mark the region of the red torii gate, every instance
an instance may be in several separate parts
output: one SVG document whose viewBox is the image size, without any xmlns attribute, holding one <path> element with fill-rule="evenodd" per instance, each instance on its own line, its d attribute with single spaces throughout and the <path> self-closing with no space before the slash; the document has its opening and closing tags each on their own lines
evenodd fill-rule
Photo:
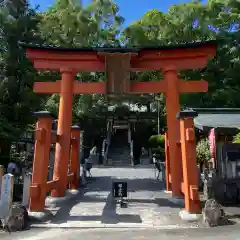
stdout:
<svg viewBox="0 0 240 240">
<path fill-rule="evenodd" d="M 179 96 L 181 93 L 200 92 L 206 92 L 209 84 L 205 81 L 185 81 L 178 78 L 178 71 L 181 70 L 204 68 L 209 60 L 215 56 L 216 50 L 216 41 L 208 41 L 174 46 L 167 46 L 152 48 L 93 48 L 67 49 L 51 47 L 26 46 L 27 56 L 33 63 L 36 69 L 42 71 L 47 70 L 60 71 L 62 76 L 61 80 L 54 82 L 36 82 L 34 85 L 34 92 L 44 94 L 60 93 L 60 103 L 59 110 L 56 149 L 53 181 L 57 182 L 52 192 L 52 196 L 59 197 L 64 197 L 68 182 L 67 174 L 71 134 L 73 94 L 135 94 L 158 93 L 164 93 L 166 98 L 167 120 L 168 134 L 167 143 L 169 158 L 166 158 L 166 165 L 169 166 L 167 174 L 167 181 L 171 182 L 171 188 L 173 196 L 181 196 L 182 168 L 180 138 L 180 125 L 176 115 L 180 110 Z M 161 70 L 164 75 L 164 79 L 157 82 L 141 82 L 131 83 L 129 75 L 131 71 L 133 72 L 150 71 L 153 70 Z M 75 81 L 76 74 L 81 71 L 92 72 L 106 72 L 106 82 L 86 83 Z M 33 184 L 39 184 L 39 181 L 35 179 Z"/>
</svg>

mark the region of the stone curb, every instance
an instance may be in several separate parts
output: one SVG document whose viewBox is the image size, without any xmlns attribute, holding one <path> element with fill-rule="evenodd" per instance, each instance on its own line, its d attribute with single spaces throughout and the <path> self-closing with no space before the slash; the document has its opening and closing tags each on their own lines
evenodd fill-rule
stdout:
<svg viewBox="0 0 240 240">
<path fill-rule="evenodd" d="M 53 217 L 53 216 L 52 212 L 48 210 L 44 210 L 43 212 L 28 212 L 28 216 L 30 221 L 36 221 L 45 222 L 49 220 L 49 219 Z"/>
<path fill-rule="evenodd" d="M 69 190 L 66 192 L 66 196 L 57 198 L 53 197 L 47 197 L 45 201 L 46 207 L 51 207 L 60 203 L 63 203 L 74 198 L 74 197 L 79 195 L 80 194 L 82 189 L 80 190 Z"/>
<path fill-rule="evenodd" d="M 190 222 L 196 222 L 200 220 L 202 216 L 202 214 L 192 214 L 186 211 L 187 210 L 182 210 L 179 212 L 179 216 L 182 220 Z"/>
<path fill-rule="evenodd" d="M 167 229 L 194 229 L 199 228 L 199 226 L 177 225 L 164 225 L 160 226 L 148 225 L 128 225 L 130 224 L 122 225 L 116 225 L 104 224 L 102 225 L 88 224 L 81 226 L 66 226 L 69 224 L 33 224 L 32 223 L 31 228 L 37 228 L 42 229 L 40 228 L 47 229 L 164 229 L 162 230 Z"/>
</svg>

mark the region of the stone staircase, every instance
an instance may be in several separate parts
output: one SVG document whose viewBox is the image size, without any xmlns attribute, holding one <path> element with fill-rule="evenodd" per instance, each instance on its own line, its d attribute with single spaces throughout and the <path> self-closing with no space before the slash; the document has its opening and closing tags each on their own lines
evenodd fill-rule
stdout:
<svg viewBox="0 0 240 240">
<path fill-rule="evenodd" d="M 130 151 L 130 147 L 128 146 L 122 146 L 120 147 L 114 147 L 110 149 L 108 157 L 108 161 L 109 165 L 118 166 L 125 165 L 129 165 L 131 164 Z"/>
<path fill-rule="evenodd" d="M 112 137 L 112 139 L 108 155 L 108 165 L 118 166 L 125 165 L 130 165 L 131 163 L 130 151 L 130 147 L 128 141 L 127 136 L 128 135 L 123 132 L 119 134 L 117 132 L 116 135 Z"/>
</svg>

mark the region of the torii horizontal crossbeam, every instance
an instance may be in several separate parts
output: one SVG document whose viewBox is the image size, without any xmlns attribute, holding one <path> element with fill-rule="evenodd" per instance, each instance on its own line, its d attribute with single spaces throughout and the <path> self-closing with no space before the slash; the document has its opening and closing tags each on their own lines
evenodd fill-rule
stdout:
<svg viewBox="0 0 240 240">
<path fill-rule="evenodd" d="M 163 80 L 159 81 L 153 82 L 139 82 L 130 84 L 130 90 L 129 94 L 137 94 L 164 93 L 166 92 L 166 82 Z M 105 82 L 95 83 L 86 83 L 75 81 L 73 89 L 73 94 L 105 94 Z M 183 93 L 198 92 L 207 92 L 208 88 L 208 82 L 203 80 L 199 81 L 189 81 L 179 80 L 179 92 Z M 35 82 L 34 87 L 34 92 L 44 94 L 52 94 L 61 92 L 61 80 L 54 82 Z"/>
</svg>

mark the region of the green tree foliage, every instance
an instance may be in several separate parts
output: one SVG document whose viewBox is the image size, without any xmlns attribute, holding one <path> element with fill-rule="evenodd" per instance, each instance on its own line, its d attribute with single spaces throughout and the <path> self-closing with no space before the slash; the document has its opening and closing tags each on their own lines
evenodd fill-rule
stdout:
<svg viewBox="0 0 240 240">
<path fill-rule="evenodd" d="M 239 82 L 240 62 L 240 2 L 235 0 L 208 0 L 205 5 L 199 0 L 171 6 L 167 12 L 162 12 L 156 9 L 150 10 L 139 19 L 125 28 L 123 27 L 124 19 L 119 13 L 119 8 L 113 0 L 93 0 L 86 6 L 82 6 L 78 0 L 56 0 L 53 6 L 43 12 L 38 14 L 33 10 L 29 8 L 24 0 L 18 1 L 8 1 L 7 5 L 0 5 L 0 56 L 0 140 L 1 154 L 9 152 L 2 149 L 9 149 L 9 142 L 18 137 L 32 121 L 31 111 L 45 108 L 57 114 L 59 102 L 59 95 L 41 97 L 34 94 L 32 88 L 34 80 L 38 78 L 43 81 L 54 81 L 60 79 L 60 74 L 52 72 L 37 73 L 26 59 L 24 51 L 20 46 L 19 42 L 38 44 L 43 42 L 48 45 L 68 47 L 131 46 L 141 47 L 183 43 L 213 39 L 221 40 L 218 47 L 216 58 L 210 61 L 205 69 L 180 72 L 181 78 L 189 81 L 204 79 L 209 82 L 209 93 L 189 94 L 181 96 L 181 107 L 240 107 L 240 99 L 238 95 L 240 88 Z M 103 96 L 95 95 L 74 95 L 73 113 L 74 121 L 84 121 L 106 112 L 108 104 Z M 132 73 L 131 81 L 156 81 L 163 78 L 161 71 L 139 73 Z M 76 80 L 86 82 L 97 82 L 105 80 L 105 73 L 80 73 L 76 76 Z M 156 109 L 153 94 L 139 100 L 139 96 L 130 98 L 130 101 Z M 164 95 L 160 95 L 159 99 L 160 103 L 160 113 L 164 115 L 165 109 Z M 120 100 L 115 102 L 119 104 Z"/>
<path fill-rule="evenodd" d="M 153 153 L 155 153 L 159 154 L 164 153 L 165 145 L 165 136 L 160 134 L 161 135 L 154 135 L 150 137 L 148 142 L 149 148 L 151 148 Z"/>
<path fill-rule="evenodd" d="M 42 14 L 42 21 L 39 26 L 43 37 L 47 43 L 59 46 L 73 47 L 92 46 L 102 46 L 106 45 L 115 46 L 154 46 L 166 44 L 173 44 L 214 39 L 221 39 L 215 60 L 210 61 L 206 69 L 193 71 L 185 71 L 180 73 L 182 78 L 188 80 L 197 80 L 204 79 L 209 82 L 209 89 L 208 93 L 185 94 L 181 96 L 181 107 L 238 107 L 240 104 L 238 96 L 239 86 L 238 82 L 239 62 L 239 3 L 229 0 L 225 1 L 209 0 L 207 4 L 202 4 L 200 0 L 171 6 L 168 11 L 165 13 L 155 9 L 148 11 L 142 18 L 123 29 L 122 23 L 124 19 L 118 14 L 118 7 L 113 1 L 107 0 L 97 0 L 93 1 L 87 6 L 83 6 L 76 1 L 58 0 L 55 5 Z M 88 108 L 88 110 L 104 103 L 103 96 L 75 96 L 74 114 L 77 116 Z M 163 78 L 161 72 L 157 71 L 156 72 L 132 73 L 132 81 L 154 81 Z M 104 73 L 90 74 L 78 74 L 79 81 L 104 81 Z M 152 108 L 156 110 L 156 105 L 153 101 L 153 95 L 140 100 L 139 96 L 129 98 L 129 101 L 144 105 L 152 102 Z M 165 100 L 162 94 L 160 98 L 161 113 L 165 114 Z"/>
<path fill-rule="evenodd" d="M 201 139 L 197 144 L 196 150 L 197 158 L 197 162 L 200 163 L 207 163 L 209 160 L 210 162 L 211 156 L 209 142 L 207 138 L 205 139 Z"/>
<path fill-rule="evenodd" d="M 57 0 L 54 5 L 45 12 L 41 14 L 43 19 L 39 27 L 43 37 L 47 43 L 57 46 L 66 47 L 94 47 L 106 45 L 119 46 L 119 41 L 117 37 L 121 30 L 124 20 L 118 13 L 119 10 L 116 4 L 110 0 L 94 0 L 86 6 L 82 6 L 79 1 Z"/>
<path fill-rule="evenodd" d="M 240 142 L 240 132 L 238 132 L 233 138 L 233 143 L 239 144 Z"/>
<path fill-rule="evenodd" d="M 54 5 L 45 12 L 41 14 L 42 20 L 39 26 L 40 31 L 47 44 L 64 47 L 86 47 L 115 46 L 119 46 L 120 44 L 118 37 L 122 28 L 122 24 L 125 20 L 118 13 L 119 10 L 116 4 L 110 0 L 95 0 L 86 6 L 82 6 L 79 1 L 57 0 Z M 106 109 L 105 97 L 100 95 L 96 95 L 78 95 L 74 96 L 73 114 L 76 121 L 82 118 L 82 113 L 90 117 Z M 105 81 L 105 73 L 78 73 L 76 80 L 84 82 L 88 82 Z M 47 100 L 46 108 L 51 111 L 57 112 L 59 101 L 59 99 L 56 95 Z M 48 73 L 48 80 L 52 78 Z"/>
<path fill-rule="evenodd" d="M 165 144 L 164 146 L 165 142 L 165 136 L 163 135 L 154 135 L 150 137 L 149 140 L 149 146 L 153 148 L 156 148 L 160 146 L 160 147 L 164 148 Z"/>
<path fill-rule="evenodd" d="M 199 71 L 186 71 L 181 73 L 182 77 L 187 80 L 197 80 L 204 79 L 209 82 L 209 89 L 208 93 L 190 94 L 181 96 L 181 102 L 182 106 L 201 107 L 240 107 L 238 95 L 239 89 L 238 77 L 237 76 L 240 69 L 240 54 L 239 39 L 240 33 L 239 29 L 240 15 L 240 5 L 239 1 L 229 0 L 225 1 L 213 0 L 209 0 L 206 4 L 202 4 L 201 1 L 194 1 L 187 3 L 174 5 L 169 8 L 168 12 L 164 13 L 157 10 L 150 10 L 140 19 L 129 26 L 124 30 L 121 36 L 121 40 L 128 46 L 153 46 L 167 44 L 173 44 L 214 39 L 221 40 L 217 52 L 216 58 L 212 61 L 210 61 L 206 69 Z"/>
<path fill-rule="evenodd" d="M 36 74 L 36 73 L 33 67 L 25 57 L 25 52 L 19 44 L 20 42 L 33 43 L 39 43 L 39 37 L 37 25 L 40 19 L 36 14 L 34 10 L 29 8 L 25 1 L 7 1 L 7 4 L 0 6 L 0 40 L 1 44 L 0 67 L 1 76 L 0 87 L 0 139 L 1 156 L 3 159 L 3 163 L 8 160 L 10 148 L 10 143 L 14 140 L 18 139 L 30 122 L 32 124 L 32 112 L 40 105 L 39 97 L 33 93 L 32 89 Z"/>
</svg>

